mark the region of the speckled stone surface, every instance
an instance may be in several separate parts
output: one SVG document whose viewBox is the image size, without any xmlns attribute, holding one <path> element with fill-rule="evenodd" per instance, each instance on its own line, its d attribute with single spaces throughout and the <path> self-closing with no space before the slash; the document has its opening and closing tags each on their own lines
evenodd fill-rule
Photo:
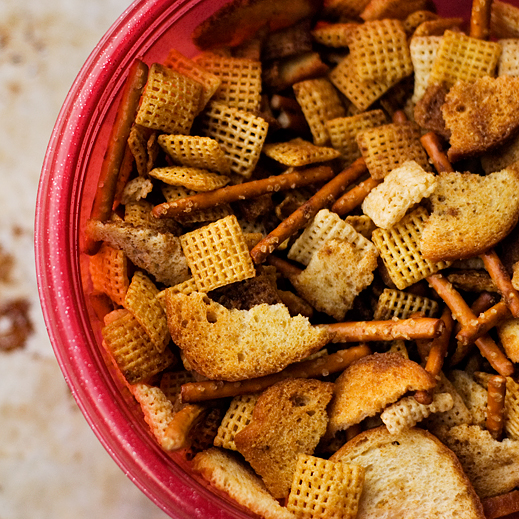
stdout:
<svg viewBox="0 0 519 519">
<path fill-rule="evenodd" d="M 72 398 L 53 354 L 46 332 L 38 301 L 33 250 L 33 224 L 37 186 L 46 146 L 59 110 L 68 90 L 85 59 L 108 28 L 129 5 L 129 0 L 24 0 L 1 0 L 0 5 L 0 519 L 92 519 L 96 518 L 125 519 L 163 519 L 168 517 L 126 477 L 97 440 Z M 22 302 L 17 311 L 8 311 L 14 301 Z M 13 327 L 18 323 L 22 332 L 17 335 Z M 25 341 L 22 335 L 31 328 Z"/>
</svg>

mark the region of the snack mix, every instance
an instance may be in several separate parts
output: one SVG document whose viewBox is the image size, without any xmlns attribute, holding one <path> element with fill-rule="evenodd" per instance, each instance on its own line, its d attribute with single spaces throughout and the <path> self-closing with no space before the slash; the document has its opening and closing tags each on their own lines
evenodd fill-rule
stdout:
<svg viewBox="0 0 519 519">
<path fill-rule="evenodd" d="M 256 517 L 313 519 L 420 518 L 496 519 L 519 511 L 519 386 L 514 374 L 519 354 L 519 7 L 497 0 L 474 0 L 470 20 L 441 17 L 431 0 L 236 0 L 197 26 L 192 36 L 199 53 L 188 57 L 173 48 L 160 64 L 135 61 L 126 79 L 84 241 L 90 264 L 91 300 L 102 322 L 101 333 L 110 368 L 140 407 L 151 434 L 166 452 L 190 465 L 194 477 Z"/>
</svg>

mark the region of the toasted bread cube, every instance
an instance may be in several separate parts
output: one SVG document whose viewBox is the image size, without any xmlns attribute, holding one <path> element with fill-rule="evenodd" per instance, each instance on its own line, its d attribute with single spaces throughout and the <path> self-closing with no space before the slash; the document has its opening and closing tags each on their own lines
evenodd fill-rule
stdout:
<svg viewBox="0 0 519 519">
<path fill-rule="evenodd" d="M 292 512 L 297 519 L 354 519 L 357 515 L 359 502 L 364 482 L 365 470 L 362 466 L 331 461 L 305 454 L 299 454 L 293 481 L 287 504 L 287 509 Z"/>
<path fill-rule="evenodd" d="M 362 210 L 380 228 L 387 229 L 391 227 L 403 218 L 408 210 L 423 199 L 429 197 L 436 187 L 436 179 L 435 175 L 426 171 L 414 161 L 409 161 L 394 169 L 385 177 L 383 182 L 377 186 L 367 195 L 362 204 Z"/>
<path fill-rule="evenodd" d="M 142 97 L 142 101 L 136 116 L 136 123 L 142 126 L 167 133 L 188 134 L 199 110 L 202 87 L 200 83 L 159 64 L 153 63 L 150 68 L 146 85 Z"/>
</svg>

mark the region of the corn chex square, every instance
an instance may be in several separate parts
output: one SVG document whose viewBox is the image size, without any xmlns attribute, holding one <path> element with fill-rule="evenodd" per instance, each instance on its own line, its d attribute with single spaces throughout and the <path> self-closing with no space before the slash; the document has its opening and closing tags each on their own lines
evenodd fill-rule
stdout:
<svg viewBox="0 0 519 519">
<path fill-rule="evenodd" d="M 216 76 L 199 65 L 191 59 L 186 57 L 176 49 L 171 49 L 163 64 L 163 65 L 180 73 L 200 83 L 203 88 L 200 100 L 200 111 L 204 108 L 213 95 L 218 89 L 221 83 L 221 79 Z"/>
<path fill-rule="evenodd" d="M 250 177 L 259 159 L 268 129 L 268 123 L 263 119 L 245 111 L 230 107 L 218 102 L 211 102 L 203 113 L 201 124 L 203 134 L 217 141 L 229 159 L 231 172 L 245 178 Z"/>
<path fill-rule="evenodd" d="M 391 279 L 399 290 L 403 290 L 409 286 L 427 277 L 432 274 L 450 266 L 451 262 L 433 262 L 424 258 L 421 253 L 419 245 L 422 231 L 429 216 L 428 211 L 423 207 L 419 207 L 390 229 L 376 229 L 372 235 L 372 240 L 378 250 Z"/>
<path fill-rule="evenodd" d="M 262 151 L 269 157 L 284 165 L 298 167 L 320 162 L 332 160 L 340 156 L 340 152 L 330 147 L 318 146 L 311 143 L 300 138 L 296 138 L 286 142 L 272 143 L 265 144 Z"/>
<path fill-rule="evenodd" d="M 343 519 L 353 519 L 357 516 L 358 508 L 364 482 L 365 468 L 359 465 L 348 464 L 341 462 L 336 462 L 301 453 L 298 457 L 291 488 L 287 503 L 287 509 L 292 512 L 297 519 L 321 519 L 337 517 Z"/>
<path fill-rule="evenodd" d="M 375 80 L 397 81 L 412 74 L 413 68 L 406 34 L 402 22 L 394 19 L 385 19 L 366 22 L 359 25 L 352 35 L 349 45 L 350 52 L 356 72 L 362 81 Z"/>
<path fill-rule="evenodd" d="M 429 84 L 444 84 L 448 87 L 452 87 L 458 80 L 473 82 L 477 79 L 486 76 L 494 76 L 501 52 L 501 47 L 499 43 L 470 37 L 463 33 L 447 30 L 444 34 L 435 59 L 429 78 Z"/>
<path fill-rule="evenodd" d="M 392 123 L 366 130 L 358 134 L 357 143 L 371 175 L 374 179 L 383 179 L 394 169 L 409 161 L 413 160 L 426 171 L 431 171 L 432 167 L 429 162 L 428 156 L 420 141 L 421 133 L 420 128 L 412 122 Z"/>
<path fill-rule="evenodd" d="M 410 42 L 410 49 L 411 57 L 414 69 L 414 89 L 412 99 L 412 103 L 417 103 L 424 95 L 428 85 L 430 75 L 442 38 L 441 36 L 414 36 Z"/>
<path fill-rule="evenodd" d="M 331 141 L 332 147 L 340 151 L 341 156 L 344 160 L 346 166 L 352 164 L 361 154 L 356 139 L 358 134 L 363 131 L 387 123 L 387 118 L 382 110 L 377 109 L 346 117 L 339 117 L 327 121 L 326 124 Z"/>
<path fill-rule="evenodd" d="M 128 289 L 129 283 L 127 260 L 126 254 L 122 251 L 111 247 L 105 243 L 103 243 L 98 253 L 91 257 L 89 264 L 90 274 L 94 291 L 105 294 L 113 301 L 117 304 L 122 306 Z"/>
<path fill-rule="evenodd" d="M 203 292 L 208 292 L 222 286 L 247 279 L 255 276 L 255 269 L 243 233 L 236 216 L 231 215 L 181 236 L 180 241 L 198 291 Z"/>
<path fill-rule="evenodd" d="M 150 66 L 147 82 L 142 95 L 141 104 L 136 115 L 136 123 L 142 126 L 167 133 L 189 134 L 195 117 L 199 110 L 202 84 L 159 64 L 155 63 Z"/>
<path fill-rule="evenodd" d="M 165 396 L 175 404 L 180 394 L 182 385 L 194 381 L 195 378 L 192 372 L 183 370 L 184 371 L 167 371 L 162 375 L 159 386 Z"/>
<path fill-rule="evenodd" d="M 183 166 L 166 166 L 152 169 L 149 173 L 150 176 L 170 185 L 174 185 L 184 187 L 191 190 L 204 192 L 214 190 L 223 187 L 229 183 L 230 178 L 226 176 L 211 172 L 205 169 Z"/>
<path fill-rule="evenodd" d="M 326 121 L 337 117 L 341 117 L 345 115 L 345 109 L 339 97 L 338 92 L 331 82 L 326 78 L 318 78 L 302 81 L 294 84 L 293 89 L 296 99 L 299 104 L 307 122 L 313 137 L 314 144 L 318 146 L 325 145 L 330 142 L 330 137 L 326 125 Z"/>
<path fill-rule="evenodd" d="M 158 143 L 173 160 L 176 163 L 184 166 L 201 168 L 227 175 L 230 173 L 230 165 L 229 160 L 216 140 L 206 137 L 186 135 L 169 135 L 163 134 L 158 137 Z"/>
<path fill-rule="evenodd" d="M 259 109 L 261 101 L 262 79 L 262 67 L 260 61 L 244 58 L 239 58 L 218 56 L 213 54 L 203 53 L 193 59 L 198 65 L 218 78 L 221 82 L 219 87 L 211 99 L 235 108 L 249 112 L 253 112 Z"/>
<path fill-rule="evenodd" d="M 343 93 L 360 112 L 367 110 L 372 104 L 380 98 L 392 87 L 394 83 L 384 78 L 373 80 L 363 80 L 356 74 L 352 56 L 349 54 L 340 61 L 338 65 L 331 70 L 328 77 L 338 90 Z"/>
<path fill-rule="evenodd" d="M 352 33 L 356 28 L 358 24 L 356 23 L 328 23 L 315 27 L 312 31 L 312 37 L 316 42 L 328 47 L 337 48 L 347 47 Z"/>
<path fill-rule="evenodd" d="M 499 59 L 497 76 L 501 76 L 506 75 L 514 77 L 519 77 L 519 39 L 515 38 L 510 38 L 497 41 L 501 45 L 502 51 Z"/>
<path fill-rule="evenodd" d="M 170 339 L 166 316 L 164 309 L 157 297 L 159 291 L 151 279 L 141 271 L 137 271 L 133 276 L 126 295 L 123 306 L 132 313 L 145 330 L 158 351 L 164 351 L 169 343 Z"/>
<path fill-rule="evenodd" d="M 438 303 L 432 299 L 425 297 L 394 289 L 385 288 L 380 295 L 375 308 L 373 320 L 388 320 L 395 317 L 399 319 L 406 319 L 416 312 L 422 312 L 427 317 L 433 317 L 437 314 L 439 307 Z"/>
<path fill-rule="evenodd" d="M 233 398 L 225 415 L 221 422 L 216 436 L 213 443 L 216 446 L 236 451 L 237 449 L 234 440 L 235 435 L 247 426 L 251 422 L 253 410 L 260 394 L 254 393 L 252 394 L 240 395 Z"/>
<path fill-rule="evenodd" d="M 146 380 L 170 366 L 175 362 L 175 358 L 169 348 L 159 352 L 144 329 L 134 316 L 127 310 L 118 311 L 117 318 L 102 328 L 104 342 L 124 377 L 129 384 L 135 384 Z"/>
</svg>

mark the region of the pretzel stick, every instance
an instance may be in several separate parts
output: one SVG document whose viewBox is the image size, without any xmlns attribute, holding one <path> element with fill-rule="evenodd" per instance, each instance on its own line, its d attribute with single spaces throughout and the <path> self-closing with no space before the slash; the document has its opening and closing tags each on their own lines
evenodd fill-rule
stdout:
<svg viewBox="0 0 519 519">
<path fill-rule="evenodd" d="M 148 66 L 139 60 L 135 60 L 130 69 L 111 131 L 103 161 L 91 212 L 90 219 L 105 221 L 111 216 L 119 172 L 124 155 L 127 142 L 144 86 L 147 80 Z M 85 252 L 91 256 L 99 250 L 100 242 L 93 241 L 87 234 L 85 244 Z"/>
<path fill-rule="evenodd" d="M 454 170 L 449 160 L 443 150 L 438 136 L 433 132 L 428 132 L 421 137 L 420 141 L 425 150 L 432 161 L 435 168 L 438 173 L 443 172 L 453 172 Z"/>
<path fill-rule="evenodd" d="M 496 519 L 507 516 L 515 512 L 519 512 L 519 490 L 512 490 L 511 492 L 493 497 L 483 499 L 482 503 L 486 519 Z"/>
<path fill-rule="evenodd" d="M 192 212 L 246 199 L 255 198 L 268 193 L 293 189 L 311 184 L 330 180 L 334 174 L 333 170 L 327 166 L 319 166 L 309 169 L 282 174 L 262 179 L 229 186 L 207 192 L 200 193 L 174 201 L 160 204 L 153 208 L 152 213 L 157 218 L 173 217 Z"/>
<path fill-rule="evenodd" d="M 194 426 L 200 421 L 204 414 L 208 412 L 208 407 L 195 404 L 188 404 L 175 414 L 165 430 L 166 443 L 165 448 L 169 451 L 177 451 L 189 447 L 191 442 L 190 433 Z"/>
<path fill-rule="evenodd" d="M 408 121 L 408 117 L 407 116 L 403 110 L 399 110 L 395 111 L 392 117 L 392 122 L 395 123 L 403 123 Z"/>
<path fill-rule="evenodd" d="M 500 375 L 496 375 L 489 378 L 487 391 L 488 395 L 487 412 L 486 425 L 487 429 L 496 440 L 500 440 L 502 436 L 504 425 L 504 408 L 506 392 L 506 378 Z"/>
<path fill-rule="evenodd" d="M 302 273 L 303 269 L 286 260 L 273 255 L 271 255 L 267 258 L 266 262 L 271 265 L 275 267 L 277 271 L 290 281 L 294 283 L 297 281 L 298 276 Z"/>
<path fill-rule="evenodd" d="M 510 311 L 507 305 L 502 301 L 500 301 L 479 315 L 475 320 L 464 326 L 460 330 L 456 335 L 456 338 L 461 346 L 466 346 L 474 342 L 479 337 L 483 335 L 502 321 L 511 317 Z"/>
<path fill-rule="evenodd" d="M 112 208 L 113 212 L 117 209 L 122 202 L 123 192 L 132 172 L 134 163 L 134 157 L 130 147 L 126 144 L 124 154 L 119 171 L 116 185 L 114 194 L 114 198 Z"/>
<path fill-rule="evenodd" d="M 492 0 L 473 0 L 470 21 L 470 31 L 469 35 L 474 38 L 484 40 L 488 40 L 490 33 L 490 25 Z"/>
<path fill-rule="evenodd" d="M 338 196 L 344 191 L 349 184 L 361 176 L 367 169 L 365 162 L 363 158 L 359 158 L 350 166 L 338 174 L 326 184 L 314 195 L 310 199 L 297 209 L 276 228 L 253 248 L 250 253 L 254 263 L 259 264 L 263 263 L 268 255 L 272 253 L 278 246 L 300 229 L 306 226 L 311 219 L 316 215 L 318 211 L 324 208 L 329 204 L 333 203 Z"/>
<path fill-rule="evenodd" d="M 463 325 L 477 319 L 471 310 L 460 295 L 454 288 L 450 282 L 440 274 L 438 273 L 427 277 L 429 284 L 438 294 L 452 311 L 454 317 Z M 508 359 L 489 335 L 486 334 L 476 339 L 475 343 L 481 353 L 498 373 L 504 376 L 510 376 L 514 371 L 514 366 Z"/>
<path fill-rule="evenodd" d="M 332 336 L 331 342 L 335 343 L 339 342 L 382 341 L 388 341 L 398 339 L 408 340 L 419 339 L 431 339 L 437 337 L 443 332 L 445 326 L 442 319 L 422 317 L 420 318 L 413 318 L 394 320 L 363 321 L 326 324 L 318 325 L 326 328 Z"/>
<path fill-rule="evenodd" d="M 370 191 L 382 182 L 381 180 L 370 177 L 369 178 L 360 183 L 344 194 L 333 204 L 331 210 L 341 216 L 349 213 L 358 206 L 360 206 Z"/>
<path fill-rule="evenodd" d="M 191 403 L 230 397 L 250 393 L 259 392 L 276 383 L 287 378 L 314 378 L 324 376 L 344 370 L 355 361 L 371 353 L 370 348 L 365 344 L 341 350 L 334 353 L 313 359 L 292 364 L 280 372 L 262 377 L 236 382 L 206 381 L 185 383 L 181 387 L 181 401 Z"/>
<path fill-rule="evenodd" d="M 425 370 L 432 374 L 436 378 L 440 373 L 442 369 L 445 357 L 447 353 L 454 324 L 454 321 L 450 309 L 446 306 L 442 313 L 441 320 L 445 323 L 445 328 L 442 334 L 438 337 L 433 339 L 425 367 Z M 426 405 L 431 404 L 433 400 L 433 390 L 422 390 L 415 393 L 415 398 L 417 402 Z"/>
<path fill-rule="evenodd" d="M 499 292 L 510 310 L 512 316 L 516 318 L 519 317 L 519 293 L 513 286 L 509 275 L 505 267 L 494 250 L 492 249 L 480 255 L 480 256 L 484 263 L 485 268 L 497 287 Z"/>
</svg>

